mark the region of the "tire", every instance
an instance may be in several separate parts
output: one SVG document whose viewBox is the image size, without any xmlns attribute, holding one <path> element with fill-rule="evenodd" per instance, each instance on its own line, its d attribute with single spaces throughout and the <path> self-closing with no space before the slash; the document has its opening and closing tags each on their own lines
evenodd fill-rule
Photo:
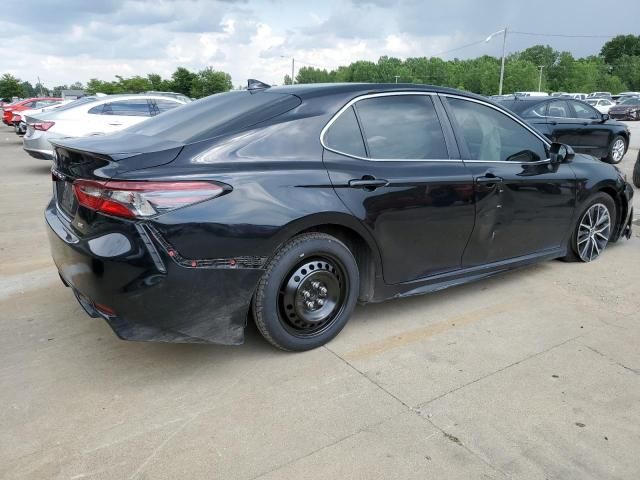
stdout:
<svg viewBox="0 0 640 480">
<path fill-rule="evenodd" d="M 355 258 L 347 246 L 335 237 L 321 233 L 308 233 L 294 237 L 285 244 L 268 263 L 264 274 L 258 284 L 253 302 L 253 312 L 256 326 L 265 339 L 277 348 L 287 351 L 306 351 L 322 346 L 335 337 L 346 324 L 356 305 L 359 289 L 359 272 Z"/>
<path fill-rule="evenodd" d="M 608 163 L 613 164 L 618 164 L 622 160 L 627 149 L 627 143 L 624 137 L 620 135 L 616 135 L 613 139 L 609 146 L 608 155 L 603 160 Z"/>
<path fill-rule="evenodd" d="M 639 153 L 634 166 L 633 173 L 632 177 L 633 183 L 637 188 L 640 188 L 640 151 Z"/>
<path fill-rule="evenodd" d="M 579 216 L 571 237 L 567 256 L 563 258 L 565 261 L 588 262 L 595 260 L 602 254 L 608 244 L 616 224 L 616 208 L 613 199 L 607 194 L 601 192 L 596 194 L 587 201 Z M 604 223 L 598 223 L 599 218 L 602 222 L 605 213 L 603 207 L 606 209 L 609 223 L 608 228 L 604 229 Z M 584 226 L 594 225 L 595 226 L 595 235 L 590 233 L 590 228 Z M 596 217 L 600 213 L 602 217 Z"/>
</svg>

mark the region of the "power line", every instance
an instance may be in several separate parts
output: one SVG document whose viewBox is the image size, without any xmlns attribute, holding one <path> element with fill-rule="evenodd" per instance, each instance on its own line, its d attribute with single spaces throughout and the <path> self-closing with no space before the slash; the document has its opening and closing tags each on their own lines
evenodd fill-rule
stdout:
<svg viewBox="0 0 640 480">
<path fill-rule="evenodd" d="M 578 34 L 574 35 L 570 34 L 554 34 L 542 33 L 528 32 L 514 31 L 510 30 L 509 33 L 513 34 L 544 37 L 551 37 L 574 38 L 605 38 L 610 39 L 608 38 L 613 38 L 617 35 L 596 35 Z"/>
<path fill-rule="evenodd" d="M 431 57 L 436 57 L 450 53 L 456 51 L 461 50 L 466 48 L 484 43 L 485 43 L 485 40 L 482 40 L 475 42 L 458 47 L 448 50 L 431 55 Z"/>
</svg>

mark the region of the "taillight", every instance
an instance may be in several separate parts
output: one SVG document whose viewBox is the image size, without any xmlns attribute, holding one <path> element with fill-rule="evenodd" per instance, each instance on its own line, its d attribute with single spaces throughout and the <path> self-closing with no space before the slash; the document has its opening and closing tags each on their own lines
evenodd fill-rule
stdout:
<svg viewBox="0 0 640 480">
<path fill-rule="evenodd" d="M 128 218 L 150 217 L 162 213 L 213 198 L 222 194 L 226 188 L 216 183 L 194 181 L 176 182 L 113 181 L 102 182 L 90 180 L 77 180 L 72 183 L 75 195 L 81 205 L 96 211 L 110 215 Z"/>
<path fill-rule="evenodd" d="M 32 123 L 30 124 L 35 130 L 46 131 L 50 129 L 55 123 L 56 122 L 35 122 L 37 123 Z"/>
</svg>

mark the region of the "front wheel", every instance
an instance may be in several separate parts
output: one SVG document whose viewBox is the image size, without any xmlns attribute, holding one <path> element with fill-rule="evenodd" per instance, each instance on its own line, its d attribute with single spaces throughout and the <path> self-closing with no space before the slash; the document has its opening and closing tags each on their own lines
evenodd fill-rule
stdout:
<svg viewBox="0 0 640 480">
<path fill-rule="evenodd" d="M 307 233 L 293 238 L 282 247 L 268 264 L 265 272 L 258 285 L 253 302 L 253 312 L 256 325 L 265 339 L 278 348 L 289 351 L 305 351 L 324 345 L 341 331 L 355 308 L 359 287 L 359 272 L 355 258 L 347 246 L 335 237 L 321 233 Z"/>
<path fill-rule="evenodd" d="M 608 156 L 604 159 L 607 163 L 616 164 L 620 163 L 623 158 L 626 151 L 627 145 L 624 137 L 617 135 L 612 141 L 609 147 Z"/>
<path fill-rule="evenodd" d="M 570 240 L 570 250 L 565 260 L 573 261 L 590 262 L 597 259 L 602 253 L 606 247 L 613 232 L 616 219 L 616 212 L 615 205 L 612 198 L 608 195 L 604 193 L 598 193 L 588 201 L 586 206 L 580 216 Z"/>
</svg>

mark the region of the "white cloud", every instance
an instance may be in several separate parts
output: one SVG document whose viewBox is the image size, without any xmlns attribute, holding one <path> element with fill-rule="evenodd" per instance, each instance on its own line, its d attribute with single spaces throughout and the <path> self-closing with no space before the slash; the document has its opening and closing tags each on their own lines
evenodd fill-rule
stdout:
<svg viewBox="0 0 640 480">
<path fill-rule="evenodd" d="M 640 14 L 640 1 L 620 0 L 615 10 L 626 13 L 605 26 L 590 11 L 600 9 L 599 0 L 568 2 L 540 0 L 534 5 L 526 0 L 497 0 L 489 5 L 475 0 L 434 0 L 427 3 L 417 0 L 384 1 L 380 0 L 315 0 L 292 2 L 281 0 L 232 1 L 210 0 L 102 0 L 98 2 L 79 0 L 52 0 L 44 6 L 33 0 L 20 0 L 4 11 L 0 26 L 1 73 L 9 72 L 34 83 L 38 75 L 49 86 L 77 81 L 85 82 L 94 77 L 108 80 L 119 74 L 127 76 L 155 72 L 167 77 L 180 65 L 197 71 L 208 66 L 231 73 L 235 85 L 242 84 L 250 77 L 281 84 L 284 75 L 290 72 L 290 60 L 280 56 L 295 57 L 298 67 L 308 65 L 331 69 L 361 59 L 376 61 L 382 55 L 402 57 L 434 55 L 478 40 L 507 24 L 514 30 L 557 33 L 557 22 L 551 22 L 547 12 L 554 11 L 554 18 L 572 18 L 562 22 L 562 33 L 575 34 L 585 33 L 610 34 L 637 32 L 636 20 Z M 569 50 L 578 55 L 597 54 L 604 39 L 561 39 L 557 37 L 531 37 L 512 35 L 507 42 L 510 52 L 537 43 L 548 43 L 558 50 Z M 500 53 L 499 41 L 453 52 L 448 58 Z"/>
</svg>

